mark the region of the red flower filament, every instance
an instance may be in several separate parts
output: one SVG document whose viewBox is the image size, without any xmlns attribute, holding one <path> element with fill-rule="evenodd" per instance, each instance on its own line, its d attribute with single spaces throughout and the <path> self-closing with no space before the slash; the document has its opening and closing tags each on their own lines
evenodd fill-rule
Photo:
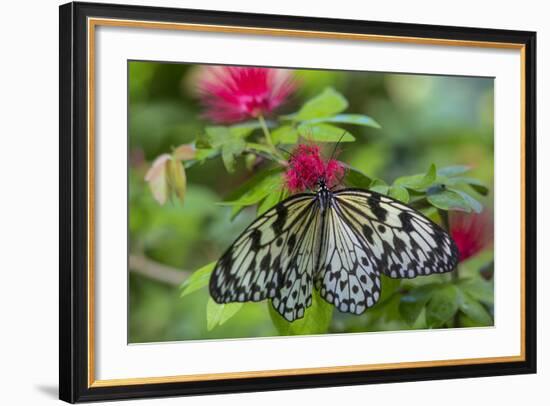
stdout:
<svg viewBox="0 0 550 406">
<path fill-rule="evenodd" d="M 324 180 L 325 184 L 330 188 L 338 184 L 344 174 L 344 167 L 338 160 L 331 159 L 326 162 L 321 158 L 319 146 L 301 144 L 293 151 L 292 156 L 289 161 L 289 166 L 285 174 L 285 180 L 286 186 L 290 192 L 295 193 L 307 190 L 314 190 L 318 185 L 320 180 Z"/>
<path fill-rule="evenodd" d="M 268 114 L 285 102 L 295 89 L 295 83 L 289 70 L 249 67 L 207 67 L 202 70 L 198 83 L 198 91 L 205 109 L 205 116 L 216 123 L 231 123 Z"/>
</svg>

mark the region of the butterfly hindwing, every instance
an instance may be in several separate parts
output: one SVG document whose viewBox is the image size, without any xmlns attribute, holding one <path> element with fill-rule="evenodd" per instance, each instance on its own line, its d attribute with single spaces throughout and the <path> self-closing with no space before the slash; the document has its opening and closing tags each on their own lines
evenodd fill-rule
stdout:
<svg viewBox="0 0 550 406">
<path fill-rule="evenodd" d="M 313 273 L 316 258 L 320 242 L 320 225 L 319 206 L 316 201 L 312 201 L 309 212 L 303 214 L 303 221 L 294 230 L 297 239 L 293 250 L 288 249 L 287 259 L 281 268 L 281 277 L 278 291 L 272 301 L 273 307 L 286 319 L 290 321 L 303 317 L 307 307 L 311 306 L 312 301 Z"/>
<path fill-rule="evenodd" d="M 335 305 L 340 311 L 361 314 L 369 307 L 373 306 L 380 297 L 380 279 L 374 263 L 369 255 L 361 235 L 348 224 L 337 209 L 332 204 L 327 210 L 324 219 L 325 229 L 323 235 L 323 241 L 320 254 L 320 259 L 315 276 L 315 285 L 320 294 L 326 301 Z"/>
<path fill-rule="evenodd" d="M 311 297 L 313 261 L 318 244 L 319 234 L 316 230 L 319 225 L 318 207 L 314 199 L 315 194 L 306 193 L 293 196 L 278 204 L 258 218 L 240 235 L 219 260 L 214 269 L 210 281 L 210 294 L 217 303 L 272 300 L 273 307 L 285 318 L 290 321 L 303 316 L 305 309 L 311 305 Z"/>
</svg>

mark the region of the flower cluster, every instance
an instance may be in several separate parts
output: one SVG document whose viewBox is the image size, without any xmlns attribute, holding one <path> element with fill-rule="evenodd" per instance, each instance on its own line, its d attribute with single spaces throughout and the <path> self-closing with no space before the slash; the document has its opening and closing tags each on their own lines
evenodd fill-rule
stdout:
<svg viewBox="0 0 550 406">
<path fill-rule="evenodd" d="M 290 192 L 294 193 L 316 188 L 321 178 L 329 188 L 335 186 L 340 181 L 344 174 L 344 167 L 338 160 L 331 159 L 326 162 L 321 158 L 319 146 L 299 144 L 293 152 L 289 162 L 289 166 L 285 174 L 285 180 L 286 186 Z"/>
<path fill-rule="evenodd" d="M 199 94 L 205 107 L 205 117 L 217 123 L 232 123 L 269 114 L 283 103 L 295 89 L 295 83 L 289 70 L 249 67 L 207 67 L 202 70 L 199 77 L 198 86 Z"/>
</svg>

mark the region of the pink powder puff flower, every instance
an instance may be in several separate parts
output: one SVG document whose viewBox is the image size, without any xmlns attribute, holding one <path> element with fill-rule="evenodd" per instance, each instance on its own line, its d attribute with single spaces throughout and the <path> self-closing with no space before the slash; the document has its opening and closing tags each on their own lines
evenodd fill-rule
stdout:
<svg viewBox="0 0 550 406">
<path fill-rule="evenodd" d="M 493 234 L 493 225 L 492 214 L 487 211 L 480 214 L 470 214 L 462 212 L 455 212 L 451 213 L 449 220 L 450 233 L 458 248 L 459 252 L 459 261 L 461 262 L 475 255 L 492 244 Z"/>
<path fill-rule="evenodd" d="M 314 189 L 318 186 L 319 180 L 323 179 L 328 188 L 335 186 L 340 181 L 344 174 L 344 166 L 338 161 L 332 158 L 326 162 L 320 157 L 320 146 L 300 144 L 295 148 L 289 161 L 289 165 L 285 175 L 285 183 L 287 188 L 290 192 L 295 193 Z"/>
<path fill-rule="evenodd" d="M 217 123 L 232 123 L 269 114 L 283 103 L 292 94 L 296 87 L 291 71 L 279 69 L 248 67 L 205 67 L 200 73 L 198 81 L 198 92 L 205 109 L 205 117 Z"/>
</svg>

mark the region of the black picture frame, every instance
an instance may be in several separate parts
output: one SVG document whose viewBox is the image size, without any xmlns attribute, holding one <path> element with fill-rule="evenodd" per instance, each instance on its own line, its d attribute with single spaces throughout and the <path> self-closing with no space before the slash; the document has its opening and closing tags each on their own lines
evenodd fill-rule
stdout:
<svg viewBox="0 0 550 406">
<path fill-rule="evenodd" d="M 87 3 L 68 3 L 60 7 L 60 32 L 59 36 L 60 62 L 60 162 L 60 250 L 59 299 L 60 333 L 59 351 L 60 355 L 59 398 L 68 402 L 75 402 L 150 397 L 242 392 L 379 383 L 536 373 L 536 84 L 536 36 L 535 32 L 334 19 L 271 15 Z M 524 144 L 525 152 L 524 175 L 524 219 L 525 238 L 524 265 L 525 269 L 524 292 L 524 359 L 519 361 L 480 364 L 406 368 L 355 372 L 345 372 L 231 379 L 189 382 L 155 383 L 98 387 L 90 386 L 88 374 L 88 281 L 86 274 L 88 263 L 88 217 L 87 132 L 88 115 L 87 100 L 87 21 L 89 17 L 266 28 L 397 36 L 420 38 L 519 44 L 524 48 Z"/>
</svg>

